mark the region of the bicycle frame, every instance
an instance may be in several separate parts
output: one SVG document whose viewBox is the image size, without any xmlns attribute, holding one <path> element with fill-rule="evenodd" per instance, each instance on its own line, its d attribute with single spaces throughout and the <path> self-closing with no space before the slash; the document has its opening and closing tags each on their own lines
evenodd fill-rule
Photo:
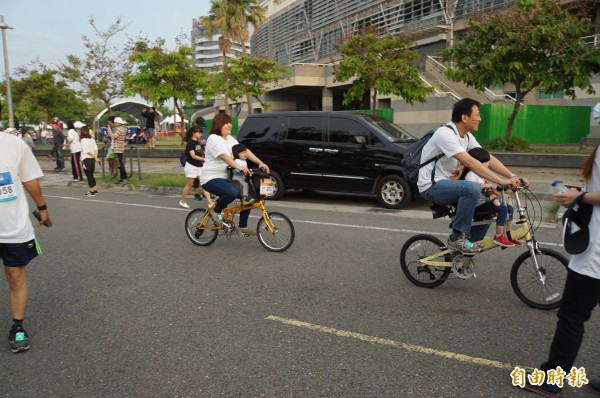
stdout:
<svg viewBox="0 0 600 398">
<path fill-rule="evenodd" d="M 248 206 L 244 206 L 243 204 L 236 205 L 232 207 L 223 209 L 222 213 L 224 224 L 223 226 L 210 225 L 209 221 L 210 219 L 210 213 L 216 205 L 216 201 L 211 205 L 200 223 L 205 230 L 223 230 L 227 228 L 230 229 L 235 228 L 234 221 L 235 214 L 245 210 L 260 209 L 261 215 L 267 226 L 269 232 L 274 233 L 275 231 L 274 226 L 269 217 L 266 209 L 264 205 L 264 198 Z"/>
<path fill-rule="evenodd" d="M 532 229 L 526 215 L 526 208 L 522 206 L 519 196 L 518 191 L 515 191 L 515 197 L 517 204 L 517 211 L 520 218 L 515 223 L 521 225 L 518 229 L 509 232 L 510 236 L 513 240 L 524 239 L 530 252 L 540 278 L 542 278 L 535 254 L 539 251 L 538 244 L 532 232 Z M 439 267 L 452 267 L 452 262 L 444 261 L 435 261 L 439 258 L 445 258 L 446 255 L 450 255 L 456 250 L 448 248 L 428 257 L 423 258 L 419 261 L 424 265 Z M 480 252 L 467 257 L 472 257 L 478 254 L 499 246 L 494 243 L 492 237 L 488 237 L 473 243 L 481 248 Z M 502 202 L 505 203 L 504 192 L 502 195 Z M 484 223 L 491 223 L 491 220 Z"/>
</svg>

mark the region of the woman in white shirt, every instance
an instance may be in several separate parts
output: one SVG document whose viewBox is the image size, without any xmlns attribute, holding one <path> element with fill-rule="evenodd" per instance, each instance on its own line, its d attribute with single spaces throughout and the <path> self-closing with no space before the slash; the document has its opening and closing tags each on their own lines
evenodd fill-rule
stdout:
<svg viewBox="0 0 600 398">
<path fill-rule="evenodd" d="M 67 121 L 67 126 L 68 130 L 65 145 L 65 147 L 68 147 L 72 154 L 71 159 L 71 164 L 73 177 L 73 181 L 82 181 L 82 173 L 80 161 L 81 152 L 82 150 L 79 135 L 75 129 L 73 120 Z"/>
<path fill-rule="evenodd" d="M 211 217 L 216 225 L 222 225 L 222 220 L 220 214 L 223 208 L 225 208 L 240 195 L 239 189 L 228 180 L 228 176 L 227 167 L 229 166 L 248 174 L 248 169 L 237 164 L 234 160 L 231 148 L 239 142 L 231 136 L 232 120 L 230 116 L 224 113 L 219 113 L 213 118 L 211 126 L 210 134 L 207 141 L 205 153 L 205 161 L 200 178 L 200 184 L 204 190 L 219 196 L 218 200 L 214 209 L 211 213 Z M 247 226 L 250 210 L 245 210 L 240 213 L 240 217 L 238 230 L 247 235 L 255 235 L 255 233 Z M 269 173 L 269 168 L 248 149 L 248 159 L 257 165 L 266 172 Z"/>
<path fill-rule="evenodd" d="M 580 203 L 593 205 L 592 215 L 589 224 L 589 243 L 586 250 L 580 254 L 572 255 L 568 267 L 568 272 L 561 304 L 557 313 L 558 319 L 554 336 L 547 361 L 542 364 L 539 369 L 545 372 L 560 367 L 567 373 L 573 367 L 584 336 L 584 324 L 590 319 L 592 312 L 600 303 L 600 240 L 598 235 L 600 231 L 600 152 L 597 147 L 583 165 L 581 179 L 585 182 L 581 190 L 585 193 Z M 546 396 L 560 396 L 561 388 L 547 382 L 540 385 L 526 384 L 525 389 Z M 564 193 L 554 194 L 556 201 L 567 208 L 582 193 L 573 188 Z M 600 379 L 590 379 L 588 385 L 596 394 L 600 394 Z"/>
<path fill-rule="evenodd" d="M 83 165 L 83 169 L 88 181 L 89 191 L 85 193 L 85 196 L 95 196 L 97 193 L 96 181 L 94 176 L 95 166 L 96 163 L 100 164 L 100 160 L 98 158 L 98 148 L 96 142 L 90 133 L 88 126 L 83 126 L 80 131 L 81 145 L 81 158 Z"/>
</svg>

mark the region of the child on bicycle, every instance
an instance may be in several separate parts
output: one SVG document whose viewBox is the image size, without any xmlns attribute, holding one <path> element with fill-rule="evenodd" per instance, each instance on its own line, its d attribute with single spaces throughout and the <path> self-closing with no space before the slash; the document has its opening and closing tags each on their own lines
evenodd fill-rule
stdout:
<svg viewBox="0 0 600 398">
<path fill-rule="evenodd" d="M 509 232 L 512 228 L 512 221 L 514 210 L 510 203 L 510 199 L 507 195 L 506 204 L 502 204 L 498 197 L 498 192 L 495 191 L 494 185 L 487 182 L 487 181 L 465 167 L 463 170 L 459 179 L 476 182 L 480 184 L 483 192 L 476 206 L 475 213 L 481 213 L 492 212 L 497 213 L 496 224 L 496 232 L 493 238 L 493 242 L 498 245 L 504 247 L 523 246 L 522 242 L 509 239 L 505 232 L 505 222 Z M 468 151 L 469 155 L 481 162 L 484 166 L 489 167 L 490 155 L 488 151 L 480 147 L 476 147 Z"/>
<path fill-rule="evenodd" d="M 254 198 L 249 196 L 249 184 L 246 180 L 246 174 L 239 170 L 234 169 L 232 173 L 232 180 L 238 182 L 240 186 L 240 190 L 242 199 L 244 205 L 248 204 L 252 204 L 255 200 Z M 248 152 L 246 147 L 242 144 L 237 144 L 232 147 L 232 152 L 235 162 L 242 167 L 247 168 L 247 164 L 246 160 L 248 156 Z"/>
</svg>

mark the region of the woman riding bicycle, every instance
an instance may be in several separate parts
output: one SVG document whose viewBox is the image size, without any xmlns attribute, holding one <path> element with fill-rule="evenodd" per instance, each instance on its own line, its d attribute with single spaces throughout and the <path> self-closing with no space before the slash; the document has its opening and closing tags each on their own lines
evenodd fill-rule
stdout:
<svg viewBox="0 0 600 398">
<path fill-rule="evenodd" d="M 232 151 L 232 147 L 239 142 L 231 136 L 232 120 L 230 116 L 224 113 L 219 113 L 213 118 L 209 136 L 207 140 L 205 152 L 205 161 L 200 179 L 200 183 L 203 189 L 216 195 L 219 197 L 214 209 L 211 213 L 211 217 L 216 225 L 221 226 L 222 224 L 220 212 L 225 208 L 240 195 L 239 189 L 228 180 L 228 166 L 241 171 L 245 173 L 249 172 L 247 168 L 243 168 L 234 161 Z M 240 217 L 238 230 L 247 235 L 256 235 L 247 225 L 250 213 L 250 209 L 240 212 Z M 252 162 L 257 164 L 260 168 L 269 174 L 269 167 L 265 164 L 248 149 L 248 159 Z"/>
</svg>

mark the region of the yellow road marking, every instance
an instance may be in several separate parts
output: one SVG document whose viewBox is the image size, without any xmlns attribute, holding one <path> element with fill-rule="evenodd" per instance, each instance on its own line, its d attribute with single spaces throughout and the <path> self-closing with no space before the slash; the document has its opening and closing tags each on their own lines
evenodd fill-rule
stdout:
<svg viewBox="0 0 600 398">
<path fill-rule="evenodd" d="M 388 339 L 375 337 L 363 334 L 323 326 L 297 320 L 270 315 L 264 319 L 272 321 L 304 328 L 334 335 L 341 337 L 351 338 L 364 341 L 398 348 L 413 352 L 428 354 L 464 362 L 476 364 L 503 369 L 511 370 L 520 365 L 514 365 L 493 360 L 465 355 L 452 352 L 439 350 L 417 345 L 404 343 Z M 521 368 L 531 368 L 525 367 L 521 366 Z"/>
</svg>

